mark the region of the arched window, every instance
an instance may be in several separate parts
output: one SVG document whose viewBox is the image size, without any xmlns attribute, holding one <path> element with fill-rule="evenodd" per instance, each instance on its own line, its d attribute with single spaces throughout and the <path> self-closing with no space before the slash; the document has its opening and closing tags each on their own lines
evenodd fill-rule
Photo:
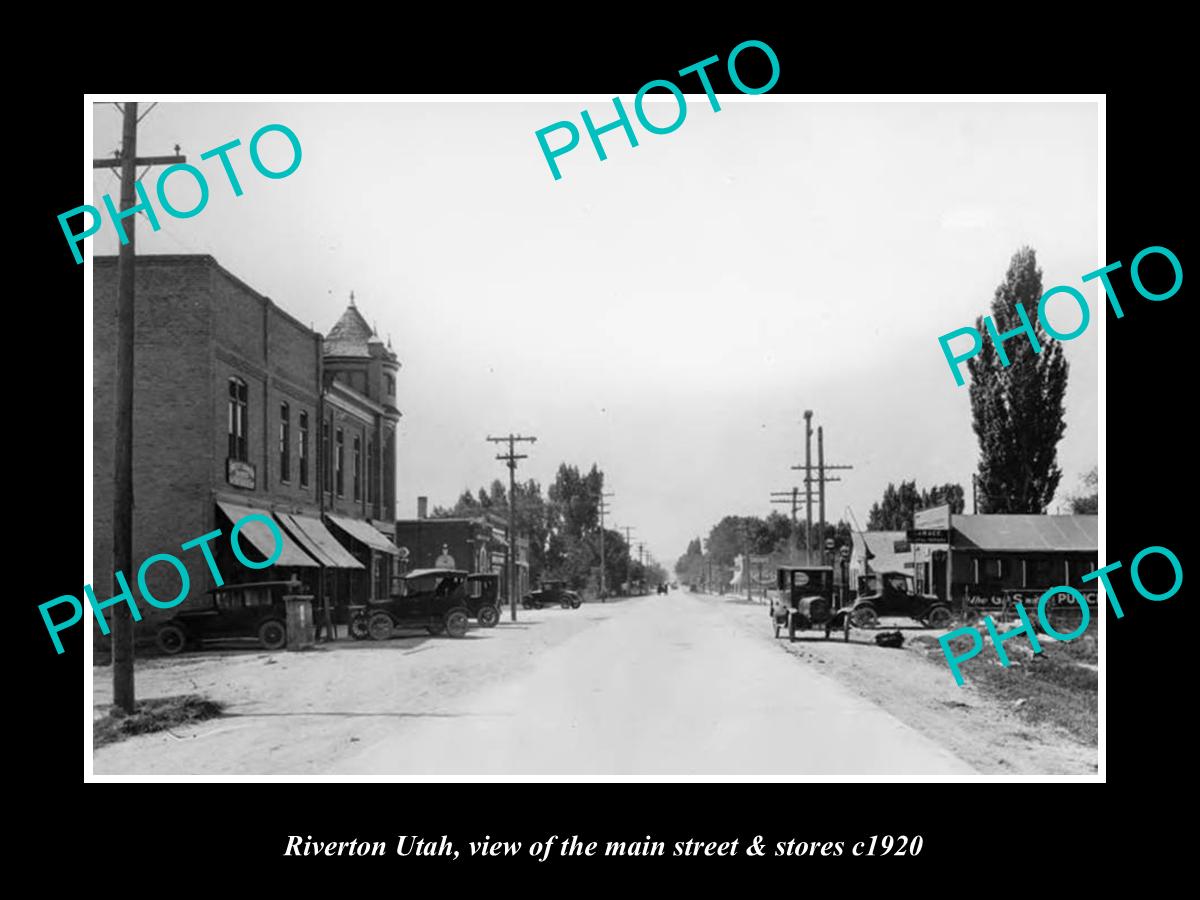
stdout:
<svg viewBox="0 0 1200 900">
<path fill-rule="evenodd" d="M 230 377 L 228 384 L 229 397 L 228 402 L 228 455 L 231 460 L 247 461 L 248 388 L 246 382 L 238 377 Z"/>
</svg>

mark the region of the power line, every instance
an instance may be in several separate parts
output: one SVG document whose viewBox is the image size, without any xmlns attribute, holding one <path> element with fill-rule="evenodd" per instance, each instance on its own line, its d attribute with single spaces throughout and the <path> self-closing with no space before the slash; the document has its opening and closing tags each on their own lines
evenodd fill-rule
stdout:
<svg viewBox="0 0 1200 900">
<path fill-rule="evenodd" d="M 493 437 L 489 435 L 486 440 L 497 444 L 508 443 L 508 454 L 498 454 L 495 458 L 506 462 L 510 471 L 508 533 L 508 575 L 510 599 L 510 615 L 513 622 L 517 621 L 517 595 L 519 591 L 519 582 L 517 572 L 515 495 L 516 484 L 515 475 L 517 460 L 527 458 L 527 454 L 517 454 L 514 446 L 520 442 L 536 443 L 536 437 L 511 434 L 505 437 Z"/>
<path fill-rule="evenodd" d="M 134 206 L 137 165 L 186 163 L 184 155 L 137 158 L 138 102 L 132 101 L 118 106 L 123 116 L 122 145 L 120 153 L 109 159 L 93 160 L 93 168 L 121 169 L 120 215 L 114 225 L 127 239 L 119 248 L 116 311 L 116 365 L 113 515 L 113 574 L 114 596 L 118 596 L 125 590 L 117 580 L 118 576 L 133 570 L 133 440 L 135 296 L 135 214 L 128 213 Z M 111 637 L 114 705 L 127 713 L 134 713 L 134 633 L 129 604 L 117 604 L 114 610 Z"/>
</svg>

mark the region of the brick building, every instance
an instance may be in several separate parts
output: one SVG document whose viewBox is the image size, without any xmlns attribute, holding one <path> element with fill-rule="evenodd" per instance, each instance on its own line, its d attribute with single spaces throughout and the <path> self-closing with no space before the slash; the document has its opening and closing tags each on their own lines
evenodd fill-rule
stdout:
<svg viewBox="0 0 1200 900">
<path fill-rule="evenodd" d="M 213 543 L 217 565 L 228 583 L 297 578 L 344 622 L 346 605 L 388 593 L 394 563 L 395 426 L 400 416 L 395 406 L 396 357 L 368 328 L 352 301 L 327 341 L 205 255 L 152 255 L 137 258 L 135 307 L 133 572 L 125 572 L 131 584 L 142 561 L 155 553 L 173 553 L 187 566 L 191 583 L 187 604 L 199 601 L 214 584 L 204 558 L 196 550 L 180 552 L 180 544 L 219 528 L 223 538 Z M 116 257 L 97 256 L 94 267 L 93 404 L 93 585 L 99 600 L 112 595 L 112 481 L 115 393 Z M 265 570 L 249 570 L 235 560 L 227 542 L 232 523 L 250 511 L 272 514 L 286 537 L 278 563 Z M 178 576 L 166 565 L 148 570 L 148 587 L 156 596 L 170 598 L 178 594 Z M 243 532 L 263 560 L 274 550 L 267 528 Z M 170 614 L 140 604 L 148 625 Z"/>
</svg>

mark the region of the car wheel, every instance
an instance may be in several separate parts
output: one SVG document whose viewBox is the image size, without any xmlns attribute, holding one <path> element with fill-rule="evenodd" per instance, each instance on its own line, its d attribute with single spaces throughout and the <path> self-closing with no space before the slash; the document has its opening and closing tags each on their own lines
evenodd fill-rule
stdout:
<svg viewBox="0 0 1200 900">
<path fill-rule="evenodd" d="M 370 616 L 368 623 L 368 632 L 371 639 L 377 641 L 382 641 L 391 637 L 394 625 L 393 621 L 387 613 L 381 612 L 376 612 Z"/>
<path fill-rule="evenodd" d="M 355 640 L 363 640 L 369 637 L 368 619 L 365 615 L 359 614 L 352 618 L 349 624 L 349 632 L 351 637 Z"/>
<path fill-rule="evenodd" d="M 495 627 L 498 623 L 500 616 L 500 612 L 498 607 L 489 604 L 481 607 L 478 613 L 477 619 L 481 626 L 487 628 Z"/>
<path fill-rule="evenodd" d="M 571 608 L 576 609 L 580 608 L 582 604 L 582 600 L 578 598 L 573 598 L 571 602 Z"/>
<path fill-rule="evenodd" d="M 865 629 L 877 628 L 878 624 L 878 615 L 873 607 L 868 605 L 857 607 L 851 611 L 850 615 L 851 621 L 854 627 Z"/>
<path fill-rule="evenodd" d="M 941 606 L 937 606 L 930 610 L 926 618 L 925 624 L 930 628 L 940 629 L 948 626 L 951 622 L 952 617 L 951 612 L 947 607 Z"/>
<path fill-rule="evenodd" d="M 445 629 L 448 635 L 453 638 L 460 638 L 466 635 L 469 625 L 469 614 L 464 610 L 458 608 L 447 613 L 445 619 Z"/>
<path fill-rule="evenodd" d="M 426 625 L 426 629 L 429 634 L 436 636 L 445 632 L 445 623 L 439 622 L 437 623 Z"/>
<path fill-rule="evenodd" d="M 287 640 L 287 629 L 282 621 L 272 620 L 263 623 L 260 627 L 258 633 L 259 641 L 266 650 L 277 650 L 286 646 Z"/>
<path fill-rule="evenodd" d="M 165 625 L 157 632 L 157 643 L 160 649 L 166 654 L 173 655 L 180 653 L 186 648 L 186 636 L 182 629 L 175 625 Z"/>
</svg>

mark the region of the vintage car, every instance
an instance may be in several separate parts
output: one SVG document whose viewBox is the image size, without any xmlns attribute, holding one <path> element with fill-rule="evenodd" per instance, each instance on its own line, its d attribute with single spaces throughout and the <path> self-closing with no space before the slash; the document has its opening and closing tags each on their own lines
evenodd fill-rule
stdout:
<svg viewBox="0 0 1200 900">
<path fill-rule="evenodd" d="M 540 609 L 546 606 L 558 604 L 563 609 L 576 609 L 581 606 L 582 600 L 576 592 L 566 589 L 564 580 L 542 580 L 540 589 L 534 591 L 522 598 L 522 606 L 527 609 Z"/>
<path fill-rule="evenodd" d="M 264 581 L 240 584 L 229 583 L 209 591 L 209 597 L 187 605 L 157 629 L 156 640 L 158 646 L 164 653 L 173 655 L 209 642 L 230 642 L 253 641 L 266 650 L 279 650 L 287 645 L 287 616 L 284 595 L 305 593 L 299 581 Z"/>
<path fill-rule="evenodd" d="M 499 575 L 494 573 L 472 573 L 467 580 L 467 607 L 471 614 L 482 627 L 491 628 L 498 624 L 500 617 L 499 594 Z"/>
<path fill-rule="evenodd" d="M 919 621 L 928 628 L 944 628 L 952 622 L 952 611 L 950 606 L 936 596 L 916 593 L 912 576 L 906 573 L 890 571 L 859 576 L 857 598 L 850 608 L 851 623 L 856 627 L 871 628 L 878 626 L 879 616 L 903 616 Z"/>
<path fill-rule="evenodd" d="M 379 641 L 390 638 L 395 628 L 423 628 L 433 635 L 445 633 L 454 638 L 465 637 L 472 614 L 467 587 L 470 574 L 464 570 L 444 569 L 419 569 L 406 574 L 399 582 L 399 592 L 387 600 L 373 600 L 357 610 L 351 621 L 350 634 L 357 639 L 369 638 Z"/>
<path fill-rule="evenodd" d="M 661 595 L 668 594 L 669 590 L 669 586 L 665 583 L 660 583 L 657 587 L 657 594 Z"/>
<path fill-rule="evenodd" d="M 834 609 L 833 567 L 780 567 L 777 571 L 777 587 L 769 609 L 776 639 L 786 627 L 790 641 L 796 641 L 796 631 L 823 628 L 827 640 L 834 629 L 842 630 L 845 641 L 849 640 L 850 619 L 845 610 Z"/>
</svg>

